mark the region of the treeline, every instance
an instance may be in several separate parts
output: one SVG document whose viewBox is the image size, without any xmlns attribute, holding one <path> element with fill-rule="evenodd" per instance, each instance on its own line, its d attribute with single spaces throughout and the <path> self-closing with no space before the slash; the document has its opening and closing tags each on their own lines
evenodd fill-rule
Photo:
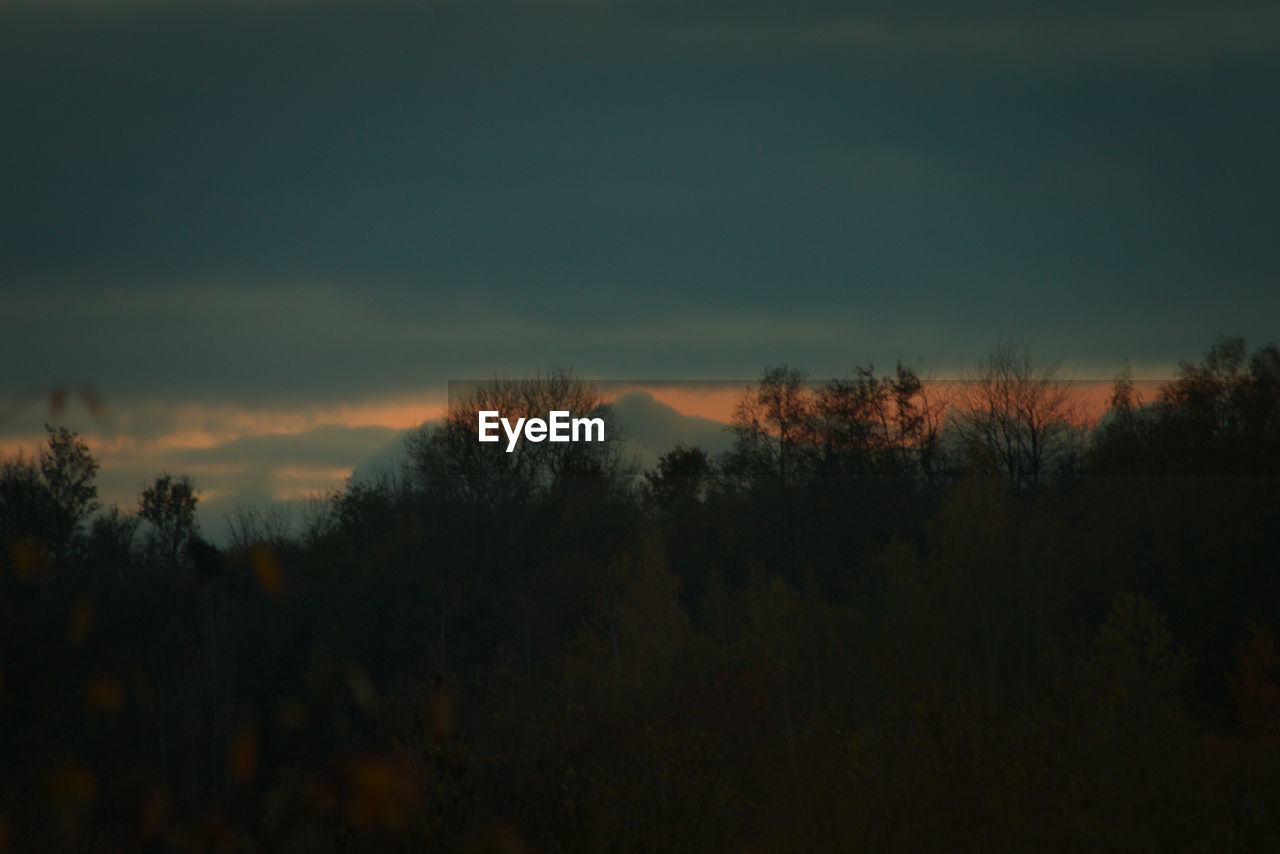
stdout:
<svg viewBox="0 0 1280 854">
<path fill-rule="evenodd" d="M 735 411 L 732 450 L 717 456 L 681 445 L 642 471 L 615 429 L 604 444 L 521 443 L 513 454 L 475 441 L 476 409 L 539 415 L 552 408 L 612 417 L 597 388 L 569 374 L 483 384 L 411 438 L 409 466 L 372 483 L 350 483 L 294 525 L 279 511 L 235 513 L 229 546 L 211 545 L 195 525 L 196 489 L 188 478 L 161 475 L 141 493 L 136 511 L 99 511 L 92 454 L 76 434 L 52 428 L 40 458 L 7 460 L 0 469 L 0 848 L 37 851 L 1167 850 L 1266 851 L 1280 838 L 1280 652 L 1280 351 L 1227 338 L 1145 400 L 1122 374 L 1100 421 L 1089 417 L 1078 389 L 1013 345 L 996 346 L 963 384 L 931 385 L 906 367 L 818 384 L 791 368 L 768 369 Z"/>
</svg>

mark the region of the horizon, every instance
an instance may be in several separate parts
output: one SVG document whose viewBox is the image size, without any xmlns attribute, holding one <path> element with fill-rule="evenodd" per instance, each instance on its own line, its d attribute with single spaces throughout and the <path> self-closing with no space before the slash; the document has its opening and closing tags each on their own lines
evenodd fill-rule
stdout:
<svg viewBox="0 0 1280 854">
<path fill-rule="evenodd" d="M 0 141 L 0 278 L 5 320 L 0 362 L 8 366 L 0 406 L 71 387 L 67 416 L 78 418 L 77 385 L 95 387 L 117 421 L 100 431 L 105 459 L 138 470 L 210 462 L 215 446 L 248 446 L 275 472 L 233 484 L 213 470 L 203 486 L 216 501 L 236 492 L 254 500 L 331 484 L 392 433 L 422 422 L 444 398 L 447 379 L 567 365 L 586 378 L 756 377 L 767 364 L 793 364 L 824 378 L 869 362 L 958 375 L 995 342 L 1014 334 L 1067 373 L 1108 382 L 1127 362 L 1136 377 L 1168 378 L 1226 333 L 1259 345 L 1280 338 L 1279 163 L 1270 152 L 1277 119 L 1257 106 L 1280 99 L 1280 27 L 1270 5 L 1133 4 L 1102 10 L 993 4 L 838 7 L 821 0 L 668 11 L 650 4 L 355 2 L 329 0 L 237 3 L 55 0 L 0 9 L 0 109 L 23 120 Z M 0 423 L 0 449 L 33 444 L 45 419 L 31 412 Z M 273 434 L 297 434 L 300 447 L 261 457 Z M 675 408 L 699 415 L 708 405 L 685 398 Z"/>
<path fill-rule="evenodd" d="M 1273 0 L 1124 0 L 1120 3 L 875 0 L 0 0 L 0 406 L 0 851 L 646 851 L 1263 850 L 1280 830 L 1280 156 L 1280 5 Z"/>
<path fill-rule="evenodd" d="M 200 500 L 196 515 L 205 534 L 216 544 L 226 544 L 231 516 L 244 508 L 260 512 L 277 505 L 293 513 L 308 502 L 340 492 L 351 482 L 409 463 L 402 444 L 408 433 L 440 421 L 449 404 L 448 399 L 416 403 L 402 398 L 378 403 L 272 410 L 159 406 L 151 415 L 156 421 L 171 419 L 168 433 L 150 429 L 146 414 L 115 411 L 105 394 L 62 386 L 18 410 L 10 406 L 0 427 L 0 459 L 37 458 L 45 440 L 44 424 L 71 429 L 83 438 L 100 465 L 98 498 L 103 512 L 116 505 L 124 512 L 135 512 L 140 491 L 161 473 L 191 476 Z M 601 380 L 580 376 L 610 403 L 639 394 L 643 408 L 631 406 L 619 420 L 627 446 L 642 466 L 651 468 L 660 454 L 683 442 L 716 454 L 728 448 L 733 411 L 747 389 L 756 387 L 760 379 L 676 380 Z M 1115 380 L 1075 378 L 1058 369 L 1054 381 L 1072 389 L 1087 424 L 1097 424 Z M 1132 379 L 1144 403 L 1152 402 L 1159 387 L 1175 378 L 1173 372 L 1166 378 L 1141 377 Z M 958 378 L 924 377 L 925 385 L 955 386 L 966 381 Z M 838 378 L 808 378 L 812 388 Z"/>
</svg>

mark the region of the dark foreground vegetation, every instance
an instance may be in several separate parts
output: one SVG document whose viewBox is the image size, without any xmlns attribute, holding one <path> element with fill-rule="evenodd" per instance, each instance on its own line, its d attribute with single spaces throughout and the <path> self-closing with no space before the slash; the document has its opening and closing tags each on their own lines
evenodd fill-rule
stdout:
<svg viewBox="0 0 1280 854">
<path fill-rule="evenodd" d="M 200 537 L 191 482 L 163 476 L 143 492 L 135 512 L 98 511 L 91 453 L 74 434 L 52 429 L 39 460 L 8 460 L 0 473 L 0 846 L 27 851 L 1244 851 L 1278 850 L 1280 824 L 1280 352 L 1226 339 L 1146 401 L 1121 377 L 1102 421 L 1085 424 L 1073 389 L 1008 345 L 995 348 L 966 385 L 923 384 L 907 369 L 813 386 L 793 369 L 769 370 L 737 412 L 734 449 L 719 459 L 681 446 L 638 475 L 621 445 L 522 445 L 514 455 L 475 442 L 475 408 L 607 410 L 590 386 L 569 376 L 487 385 L 413 440 L 410 467 L 373 484 L 351 484 L 292 527 L 270 511 L 237 515 L 234 542 L 220 550 Z"/>
</svg>

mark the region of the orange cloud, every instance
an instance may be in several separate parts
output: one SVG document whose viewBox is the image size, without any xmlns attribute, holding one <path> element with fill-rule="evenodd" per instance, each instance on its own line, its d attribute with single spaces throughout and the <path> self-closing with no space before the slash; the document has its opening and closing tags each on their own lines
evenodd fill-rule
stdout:
<svg viewBox="0 0 1280 854">
<path fill-rule="evenodd" d="M 642 385 L 627 388 L 626 391 L 643 391 L 648 393 L 657 401 L 671 407 L 684 415 L 703 417 L 727 423 L 731 420 L 734 411 L 745 390 L 751 385 L 744 381 L 740 383 L 725 383 L 695 384 L 691 383 Z"/>
<path fill-rule="evenodd" d="M 152 402 L 99 419 L 66 425 L 80 431 L 100 465 L 100 499 L 104 505 L 133 506 L 139 486 L 163 470 L 194 476 L 204 505 L 215 515 L 223 511 L 208 504 L 263 499 L 294 500 L 313 496 L 341 486 L 379 441 L 378 434 L 348 437 L 317 458 L 305 452 L 290 456 L 292 437 L 314 449 L 331 447 L 315 434 L 323 428 L 381 428 L 390 432 L 414 427 L 445 413 L 446 403 L 444 394 L 434 397 L 404 397 L 293 407 L 247 407 L 222 404 L 188 403 L 174 407 Z M 728 423 L 750 381 L 603 383 L 606 398 L 612 399 L 639 390 L 682 414 Z M 35 459 L 44 440 L 42 412 L 0 440 L 0 455 L 11 459 L 20 452 Z M 1113 384 L 1103 381 L 1084 381 L 1074 384 L 1084 418 L 1093 423 L 1104 413 Z M 277 437 L 283 452 L 278 462 L 272 457 L 269 443 L 252 443 L 254 448 L 228 447 L 213 456 L 205 452 L 256 437 Z M 1136 388 L 1144 403 L 1155 399 L 1161 381 L 1135 381 Z M 941 380 L 936 382 L 941 388 L 954 381 Z"/>
</svg>

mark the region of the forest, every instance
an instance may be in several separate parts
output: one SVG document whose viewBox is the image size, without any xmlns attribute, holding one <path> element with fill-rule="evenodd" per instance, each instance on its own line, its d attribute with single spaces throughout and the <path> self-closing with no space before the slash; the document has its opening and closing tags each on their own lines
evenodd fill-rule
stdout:
<svg viewBox="0 0 1280 854">
<path fill-rule="evenodd" d="M 768 367 L 736 406 L 727 453 L 680 445 L 643 467 L 611 424 L 602 443 L 478 443 L 475 413 L 613 415 L 599 388 L 569 372 L 480 384 L 411 436 L 406 466 L 314 500 L 306 512 L 246 508 L 233 515 L 229 542 L 213 544 L 197 525 L 198 484 L 180 473 L 160 473 L 129 508 L 99 506 L 96 460 L 83 436 L 52 425 L 40 453 L 0 463 L 0 850 L 65 852 L 1150 851 L 1256 852 L 1280 849 L 1280 349 L 1224 337 L 1150 393 L 1122 372 L 1101 414 L 1089 414 L 1079 387 L 1014 343 L 996 344 L 961 383 L 930 382 L 905 365 L 816 382 L 794 367 Z"/>
</svg>

